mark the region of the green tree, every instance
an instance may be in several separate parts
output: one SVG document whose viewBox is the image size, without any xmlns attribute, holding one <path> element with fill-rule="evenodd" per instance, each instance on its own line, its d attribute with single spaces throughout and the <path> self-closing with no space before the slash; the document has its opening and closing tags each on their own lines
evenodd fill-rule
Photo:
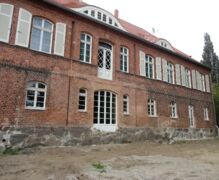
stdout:
<svg viewBox="0 0 219 180">
<path fill-rule="evenodd" d="M 204 38 L 204 47 L 202 56 L 203 60 L 201 62 L 205 65 L 211 68 L 211 73 L 212 81 L 216 83 L 219 83 L 219 60 L 217 55 L 214 51 L 214 47 L 209 34 L 207 33 L 205 33 Z"/>
</svg>

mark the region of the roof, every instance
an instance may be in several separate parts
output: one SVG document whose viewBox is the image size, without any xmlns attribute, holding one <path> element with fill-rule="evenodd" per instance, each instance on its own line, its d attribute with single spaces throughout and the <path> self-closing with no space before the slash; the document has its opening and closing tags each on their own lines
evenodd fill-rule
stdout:
<svg viewBox="0 0 219 180">
<path fill-rule="evenodd" d="M 210 70 L 210 68 L 202 64 L 194 59 L 190 56 L 183 52 L 172 46 L 174 52 L 161 46 L 156 44 L 157 41 L 163 38 L 159 38 L 142 28 L 128 22 L 119 18 L 116 17 L 121 24 L 127 32 L 122 32 L 126 34 L 128 32 L 131 36 L 140 40 L 142 40 L 147 43 L 151 43 L 151 45 L 155 46 L 155 47 L 176 55 L 180 56 L 180 57 L 190 61 L 198 65 Z M 45 2 L 49 3 L 65 10 L 71 11 L 72 12 L 80 16 L 86 17 L 86 16 L 82 14 L 75 12 L 71 9 L 69 8 L 81 8 L 86 6 L 90 6 L 89 4 L 85 3 L 80 0 L 42 0 Z M 92 18 L 88 17 L 87 18 L 91 19 Z M 102 24 L 104 23 L 99 22 Z M 116 30 L 115 28 L 112 29 Z M 117 30 L 120 31 L 121 33 L 121 30 Z M 98 22 L 95 20 L 94 20 L 94 21 Z"/>
</svg>

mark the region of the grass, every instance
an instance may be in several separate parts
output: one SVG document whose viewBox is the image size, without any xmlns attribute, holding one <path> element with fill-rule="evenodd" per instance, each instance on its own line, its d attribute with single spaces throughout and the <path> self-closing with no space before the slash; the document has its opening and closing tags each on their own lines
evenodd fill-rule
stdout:
<svg viewBox="0 0 219 180">
<path fill-rule="evenodd" d="M 106 172 L 106 166 L 100 163 L 93 163 L 92 165 L 97 171 L 102 172 L 100 173 Z"/>
<path fill-rule="evenodd" d="M 4 151 L 0 152 L 1 155 L 18 155 L 20 152 L 20 150 L 16 148 L 15 149 L 9 148 L 5 149 Z"/>
</svg>

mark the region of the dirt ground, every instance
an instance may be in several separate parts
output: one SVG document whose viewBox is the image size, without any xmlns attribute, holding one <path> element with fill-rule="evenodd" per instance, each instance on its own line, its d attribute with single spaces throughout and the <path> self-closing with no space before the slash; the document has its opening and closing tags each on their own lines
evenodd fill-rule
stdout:
<svg viewBox="0 0 219 180">
<path fill-rule="evenodd" d="M 71 147 L 38 148 L 25 150 L 18 155 L 0 155 L 0 180 L 74 180 L 78 179 L 83 180 L 89 179 L 98 180 L 112 179 L 119 180 L 186 180 L 219 180 L 219 139 L 217 140 L 194 141 L 186 142 L 180 142 L 171 145 L 148 142 L 129 144 L 114 144 L 93 146 Z"/>
</svg>

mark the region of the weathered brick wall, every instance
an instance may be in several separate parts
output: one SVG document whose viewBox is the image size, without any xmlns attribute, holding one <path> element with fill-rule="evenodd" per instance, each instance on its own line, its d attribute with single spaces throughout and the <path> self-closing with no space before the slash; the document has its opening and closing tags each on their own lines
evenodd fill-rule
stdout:
<svg viewBox="0 0 219 180">
<path fill-rule="evenodd" d="M 188 106 L 190 103 L 194 105 L 195 111 L 196 127 L 203 128 L 215 127 L 212 99 L 211 94 L 198 91 L 156 80 L 150 80 L 139 76 L 139 50 L 143 50 L 154 57 L 162 57 L 175 64 L 181 64 L 190 69 L 195 69 L 202 73 L 210 73 L 207 69 L 179 58 L 164 51 L 156 49 L 150 46 L 96 23 L 90 21 L 48 5 L 42 2 L 38 2 L 30 0 L 0 0 L 0 2 L 7 2 L 15 5 L 12 30 L 9 45 L 0 42 L 0 120 L 2 126 L 6 123 L 16 124 L 24 126 L 66 126 L 82 126 L 91 127 L 93 123 L 93 105 L 94 91 L 103 89 L 117 93 L 117 118 L 119 127 L 133 127 L 137 126 L 152 127 L 165 127 L 188 128 Z M 41 16 L 48 19 L 53 22 L 63 22 L 67 24 L 67 30 L 65 50 L 65 57 L 62 57 L 36 52 L 26 48 L 22 48 L 14 45 L 17 23 L 18 13 L 20 7 L 24 8 L 32 12 L 33 16 Z M 25 98 L 26 92 L 25 87 L 28 81 L 34 80 L 46 83 L 48 87 L 46 105 L 46 110 L 42 111 L 30 110 L 25 110 Z M 97 61 L 98 43 L 102 40 L 113 44 L 113 81 L 102 80 L 97 77 Z M 79 62 L 80 44 L 80 32 L 86 32 L 92 35 L 93 39 L 92 43 L 92 64 L 86 64 Z M 120 45 L 128 47 L 130 51 L 129 74 L 121 73 L 119 69 Z M 80 88 L 86 88 L 88 93 L 88 101 L 87 112 L 78 112 L 78 93 Z M 157 100 L 157 109 L 158 117 L 150 119 L 147 115 L 147 100 L 149 96 Z M 130 96 L 130 115 L 123 115 L 122 104 L 122 100 L 124 93 Z M 169 103 L 173 100 L 177 102 L 179 119 L 174 120 L 170 118 L 170 112 Z M 204 121 L 203 110 L 205 106 L 209 107 L 209 122 Z M 55 36 L 53 33 L 53 43 Z"/>
</svg>

